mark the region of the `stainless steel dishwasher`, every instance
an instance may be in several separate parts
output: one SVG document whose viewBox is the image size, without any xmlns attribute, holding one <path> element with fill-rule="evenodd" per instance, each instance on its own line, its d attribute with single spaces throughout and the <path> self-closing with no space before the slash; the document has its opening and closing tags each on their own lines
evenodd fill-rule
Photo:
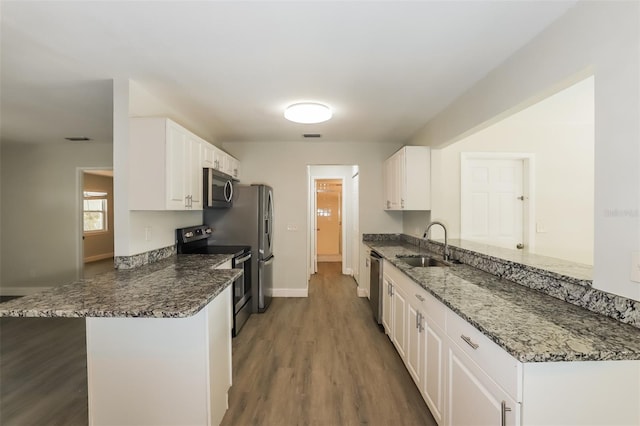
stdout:
<svg viewBox="0 0 640 426">
<path fill-rule="evenodd" d="M 375 320 L 378 324 L 382 324 L 382 289 L 383 271 L 382 256 L 373 250 L 371 250 L 370 259 L 370 293 L 369 298 Z"/>
</svg>

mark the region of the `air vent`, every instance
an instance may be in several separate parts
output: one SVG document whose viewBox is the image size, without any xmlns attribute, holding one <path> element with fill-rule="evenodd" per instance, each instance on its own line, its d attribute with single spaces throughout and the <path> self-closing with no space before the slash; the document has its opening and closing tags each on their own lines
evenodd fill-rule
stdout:
<svg viewBox="0 0 640 426">
<path fill-rule="evenodd" d="M 321 134 L 315 133 L 306 133 L 308 134 L 303 134 L 303 137 L 306 138 L 320 138 L 321 136 Z"/>
<path fill-rule="evenodd" d="M 69 141 L 77 142 L 90 141 L 91 141 L 91 139 L 87 137 L 66 137 L 65 139 Z"/>
</svg>

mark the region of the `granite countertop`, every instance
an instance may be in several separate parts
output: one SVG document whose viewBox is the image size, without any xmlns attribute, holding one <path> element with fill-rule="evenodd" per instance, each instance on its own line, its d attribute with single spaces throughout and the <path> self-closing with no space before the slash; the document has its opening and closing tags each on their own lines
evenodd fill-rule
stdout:
<svg viewBox="0 0 640 426">
<path fill-rule="evenodd" d="M 129 270 L 116 270 L 104 273 L 91 278 L 59 286 L 31 295 L 0 303 L 0 317 L 137 317 L 178 318 L 192 316 L 204 307 L 243 273 L 240 269 L 214 269 L 218 266 L 231 259 L 232 255 L 200 255 L 194 254 L 173 256 L 152 264 Z"/>
<path fill-rule="evenodd" d="M 395 258 L 399 256 L 430 255 L 437 258 L 442 255 L 431 253 L 414 245 L 400 241 L 369 241 L 365 243 L 401 270 L 415 282 L 521 362 L 583 361 L 594 360 L 640 360 L 640 329 L 605 316 L 600 315 L 466 265 L 455 265 L 448 267 L 415 268 Z"/>
</svg>

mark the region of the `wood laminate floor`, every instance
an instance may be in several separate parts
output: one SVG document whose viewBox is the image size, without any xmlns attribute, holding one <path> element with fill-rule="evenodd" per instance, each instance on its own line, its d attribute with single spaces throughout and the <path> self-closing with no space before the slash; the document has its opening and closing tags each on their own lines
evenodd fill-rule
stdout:
<svg viewBox="0 0 640 426">
<path fill-rule="evenodd" d="M 436 425 L 419 392 L 390 341 L 374 322 L 368 300 L 356 297 L 356 285 L 352 278 L 340 274 L 341 263 L 319 263 L 319 272 L 311 280 L 308 298 L 276 298 L 265 314 L 252 315 L 233 343 L 233 384 L 229 397 L 229 408 L 222 422 L 224 426 L 247 425 L 287 426 L 292 425 Z"/>
<path fill-rule="evenodd" d="M 389 339 L 374 322 L 367 299 L 356 297 L 356 285 L 352 278 L 340 274 L 341 263 L 319 263 L 319 272 L 311 280 L 308 298 L 279 298 L 274 300 L 266 313 L 251 316 L 239 335 L 233 342 L 233 384 L 229 396 L 230 407 L 221 424 L 225 426 L 263 425 L 268 426 L 311 425 L 331 426 L 352 425 L 432 425 L 436 424 Z M 0 318 L 0 426 L 39 426 L 50 425 L 79 426 L 88 424 L 85 331 L 84 319 L 16 318 Z"/>
</svg>

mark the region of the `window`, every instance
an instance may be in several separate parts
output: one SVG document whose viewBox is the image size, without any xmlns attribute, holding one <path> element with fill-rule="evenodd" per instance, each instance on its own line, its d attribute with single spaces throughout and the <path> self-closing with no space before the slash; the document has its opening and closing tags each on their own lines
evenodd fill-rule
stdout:
<svg viewBox="0 0 640 426">
<path fill-rule="evenodd" d="M 84 191 L 83 209 L 84 221 L 84 232 L 88 233 L 95 232 L 103 232 L 107 231 L 107 192 L 89 191 Z"/>
</svg>

